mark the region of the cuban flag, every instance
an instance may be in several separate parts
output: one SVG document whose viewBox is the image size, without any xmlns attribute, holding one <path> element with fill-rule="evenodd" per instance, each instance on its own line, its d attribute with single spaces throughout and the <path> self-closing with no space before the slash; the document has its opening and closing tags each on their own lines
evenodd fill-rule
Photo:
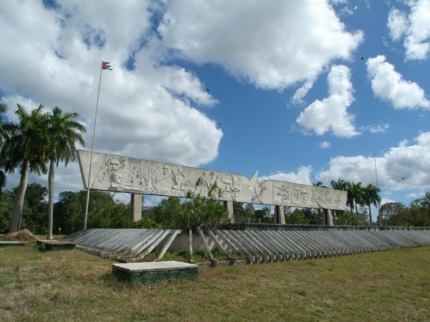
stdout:
<svg viewBox="0 0 430 322">
<path fill-rule="evenodd" d="M 109 62 L 102 62 L 102 69 L 105 70 L 105 69 L 112 70 L 112 69 Z"/>
</svg>

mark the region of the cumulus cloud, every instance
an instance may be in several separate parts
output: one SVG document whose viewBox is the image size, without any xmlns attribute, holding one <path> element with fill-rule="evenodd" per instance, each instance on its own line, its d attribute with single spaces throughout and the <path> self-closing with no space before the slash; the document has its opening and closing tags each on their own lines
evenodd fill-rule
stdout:
<svg viewBox="0 0 430 322">
<path fill-rule="evenodd" d="M 395 190 L 405 190 L 418 187 L 424 190 L 430 188 L 430 174 L 428 170 L 430 166 L 430 132 L 425 132 L 417 136 L 414 140 L 415 145 L 406 145 L 406 141 L 402 141 L 398 147 L 393 147 L 381 157 L 374 158 L 373 156 L 353 156 L 349 157 L 341 156 L 331 159 L 329 163 L 329 169 L 321 172 L 317 174 L 317 179 L 325 183 L 327 183 L 340 177 L 346 181 L 362 182 L 364 186 L 370 183 L 375 184 L 375 160 L 379 187 Z"/>
<path fill-rule="evenodd" d="M 314 82 L 314 80 L 307 80 L 299 89 L 298 88 L 292 98 L 292 103 L 294 104 L 303 103 L 303 99 L 312 87 Z"/>
<path fill-rule="evenodd" d="M 420 0 L 416 1 L 410 1 L 406 3 L 411 6 L 411 11 L 408 17 L 402 12 L 397 9 L 393 8 L 390 12 L 388 19 L 387 25 L 389 29 L 391 38 L 395 41 L 401 39 L 404 35 L 404 46 L 406 50 L 406 59 L 413 60 L 422 60 L 427 59 L 430 51 L 430 2 L 427 0 Z"/>
<path fill-rule="evenodd" d="M 382 55 L 379 55 L 373 58 L 369 58 L 366 63 L 368 75 L 371 81 L 372 89 L 375 96 L 383 100 L 391 102 L 396 109 L 411 108 L 430 108 L 430 102 L 426 99 L 424 91 L 417 83 L 404 80 L 401 74 L 395 71 L 394 66 L 386 61 L 386 57 Z"/>
<path fill-rule="evenodd" d="M 1 100 L 9 105 L 8 119 L 13 120 L 17 102 L 31 109 L 42 103 L 49 109 L 57 105 L 65 111 L 78 112 L 83 123 L 87 125 L 86 143 L 91 141 L 100 71 L 101 60 L 110 61 L 114 71 L 103 71 L 98 114 L 95 150 L 136 157 L 153 159 L 195 166 L 210 162 L 216 158 L 222 131 L 216 127 L 215 122 L 202 113 L 197 107 L 211 107 L 219 103 L 206 90 L 198 78 L 183 68 L 173 65 L 162 65 L 161 44 L 151 29 L 151 14 L 148 10 L 151 1 L 141 1 L 137 4 L 129 2 L 121 3 L 121 8 L 112 4 L 82 1 L 66 2 L 55 8 L 45 8 L 42 2 L 7 1 L 0 4 L 0 27 L 3 31 L 0 36 L 0 42 L 15 45 L 3 47 L 0 53 L 0 68 L 2 72 L 0 87 L 3 96 Z M 126 62 L 132 56 L 136 67 L 129 71 L 125 66 Z M 140 48 L 143 40 L 145 46 Z"/>
<path fill-rule="evenodd" d="M 409 27 L 409 23 L 405 14 L 399 10 L 395 8 L 392 8 L 389 13 L 388 19 L 387 26 L 389 29 L 391 38 L 395 41 L 399 40 L 404 34 L 406 34 Z"/>
<path fill-rule="evenodd" d="M 350 79 L 350 71 L 348 67 L 341 65 L 334 65 L 331 69 L 328 75 L 329 96 L 321 101 L 317 100 L 307 107 L 297 118 L 297 122 L 308 131 L 313 131 L 318 135 L 322 135 L 331 130 L 335 136 L 350 138 L 359 134 L 355 129 L 353 124 L 354 116 L 348 114 L 347 109 L 354 100 L 352 93 L 353 89 Z"/>
<path fill-rule="evenodd" d="M 268 176 L 264 176 L 258 177 L 259 182 L 263 181 L 264 180 L 275 180 L 296 183 L 311 185 L 312 183 L 310 176 L 312 171 L 312 167 L 310 166 L 302 166 L 296 171 L 298 172 L 288 172 L 290 173 L 279 172 Z"/>
<path fill-rule="evenodd" d="M 347 32 L 332 8 L 325 0 L 283 1 L 266 2 L 262 1 L 247 2 L 235 1 L 207 1 L 191 0 L 183 2 L 171 2 L 163 17 L 162 24 L 157 28 L 165 45 L 173 49 L 174 54 L 197 63 L 214 63 L 222 66 L 237 78 L 245 80 L 260 88 L 281 90 L 300 81 L 313 80 L 335 59 L 349 59 L 352 51 L 356 49 L 363 39 L 362 31 Z"/>
<path fill-rule="evenodd" d="M 321 143 L 320 144 L 320 148 L 322 149 L 326 149 L 330 148 L 331 144 L 329 143 L 331 142 L 325 141 Z"/>
</svg>

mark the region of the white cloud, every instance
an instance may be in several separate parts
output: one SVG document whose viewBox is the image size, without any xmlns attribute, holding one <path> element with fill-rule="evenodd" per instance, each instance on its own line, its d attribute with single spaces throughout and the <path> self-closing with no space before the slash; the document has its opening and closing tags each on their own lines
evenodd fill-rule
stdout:
<svg viewBox="0 0 430 322">
<path fill-rule="evenodd" d="M 378 125 L 373 125 L 362 127 L 362 131 L 368 131 L 372 133 L 385 133 L 389 128 L 390 127 L 389 124 L 380 125 L 380 124 Z"/>
<path fill-rule="evenodd" d="M 290 182 L 303 184 L 312 185 L 312 182 L 310 178 L 310 175 L 312 171 L 312 167 L 310 166 L 303 166 L 299 168 L 297 172 L 290 172 L 288 173 L 280 172 L 267 176 L 262 176 L 258 178 L 259 183 L 260 182 L 264 180 L 274 180 Z"/>
<path fill-rule="evenodd" d="M 404 36 L 404 46 L 406 50 L 406 59 L 411 60 L 422 60 L 427 59 L 430 51 L 430 1 L 426 0 L 420 0 L 416 1 L 405 2 L 412 8 L 407 20 L 406 15 L 397 9 L 393 8 L 390 12 L 388 19 L 387 25 L 390 31 L 391 38 L 395 41 Z"/>
<path fill-rule="evenodd" d="M 90 149 L 101 63 L 102 59 L 111 62 L 114 71 L 103 71 L 101 87 L 95 144 L 94 150 L 195 166 L 210 162 L 216 158 L 222 134 L 216 123 L 194 107 L 211 107 L 218 103 L 205 89 L 197 77 L 183 68 L 172 65 L 163 65 L 163 47 L 150 28 L 151 13 L 147 9 L 151 1 L 112 3 L 78 1 L 62 3 L 56 10 L 45 8 L 42 2 L 30 1 L 8 1 L 0 3 L 0 42 L 11 46 L 3 46 L 0 52 L 0 86 L 3 96 L 1 100 L 9 105 L 8 119 L 15 120 L 16 103 L 20 102 L 30 109 L 42 103 L 48 107 L 58 106 L 65 111 L 78 112 L 87 129 L 85 139 Z M 123 65 L 132 55 L 135 60 L 135 70 L 129 71 Z M 140 48 L 141 41 L 145 41 L 145 46 Z"/>
<path fill-rule="evenodd" d="M 409 108 L 430 108 L 430 102 L 425 97 L 424 90 L 418 86 L 415 82 L 405 81 L 402 76 L 402 75 L 395 71 L 394 66 L 386 61 L 385 56 L 381 55 L 373 58 L 369 58 L 366 63 L 369 78 L 371 79 L 372 89 L 376 97 L 380 98 L 383 100 L 391 102 L 396 109 Z"/>
<path fill-rule="evenodd" d="M 407 145 L 409 141 L 407 139 L 405 139 L 403 140 L 399 143 L 400 148 L 401 147 L 406 146 Z"/>
<path fill-rule="evenodd" d="M 115 192 L 113 195 L 113 200 L 117 203 L 121 203 L 126 204 L 130 203 L 131 195 L 130 193 L 125 193 Z"/>
<path fill-rule="evenodd" d="M 330 148 L 331 144 L 329 143 L 331 142 L 325 141 L 321 143 L 320 146 L 321 149 L 325 149 Z"/>
<path fill-rule="evenodd" d="M 397 147 L 393 147 L 381 157 L 376 157 L 376 167 L 379 187 L 395 190 L 406 190 L 418 187 L 423 190 L 430 189 L 430 174 L 428 170 L 430 167 L 430 132 L 420 133 L 414 140 L 416 144 L 407 146 L 405 143 Z M 361 182 L 365 185 L 370 183 L 375 185 L 376 180 L 375 175 L 375 158 L 371 156 L 353 156 L 349 157 L 339 156 L 330 160 L 329 165 L 329 169 L 321 172 L 316 176 L 318 180 L 327 183 L 340 177 L 346 181 Z"/>
<path fill-rule="evenodd" d="M 167 199 L 167 197 L 163 196 L 152 196 L 150 197 L 153 202 L 158 203 L 165 199 Z"/>
<path fill-rule="evenodd" d="M 350 71 L 348 67 L 340 65 L 332 67 L 328 75 L 329 96 L 321 101 L 317 100 L 307 107 L 298 117 L 297 121 L 301 126 L 305 127 L 307 131 L 313 131 L 318 135 L 322 135 L 331 130 L 335 136 L 350 138 L 359 134 L 352 123 L 355 117 L 348 114 L 347 109 L 354 100 L 352 93 L 353 89 L 350 79 Z"/>
<path fill-rule="evenodd" d="M 175 49 L 174 54 L 197 63 L 214 63 L 222 66 L 237 78 L 246 80 L 258 87 L 266 89 L 283 89 L 298 82 L 315 79 L 334 59 L 349 59 L 352 51 L 356 49 L 363 39 L 362 31 L 347 32 L 331 6 L 325 0 L 279 1 L 268 2 L 262 1 L 247 2 L 237 1 L 208 1 L 190 0 L 181 2 L 171 2 L 158 29 L 167 47 Z"/>
<path fill-rule="evenodd" d="M 410 23 L 410 27 L 408 35 L 405 40 L 406 55 L 407 59 L 427 59 L 430 48 L 430 2 L 427 0 L 420 0 L 412 5 L 411 12 L 409 17 Z"/>
<path fill-rule="evenodd" d="M 406 198 L 415 199 L 419 198 L 423 195 L 420 195 L 415 193 L 411 193 L 407 195 Z"/>
<path fill-rule="evenodd" d="M 143 208 L 150 208 L 154 206 L 152 202 L 146 199 L 144 199 Z"/>
<path fill-rule="evenodd" d="M 406 34 L 409 27 L 409 24 L 406 15 L 397 9 L 393 7 L 390 11 L 388 18 L 387 26 L 389 29 L 391 38 L 395 41 L 399 40 L 404 34 Z"/>
<path fill-rule="evenodd" d="M 294 104 L 303 103 L 303 99 L 311 88 L 312 88 L 314 81 L 315 80 L 307 80 L 299 89 L 298 88 L 292 98 L 292 103 Z"/>
<path fill-rule="evenodd" d="M 385 198 L 381 198 L 381 201 L 380 206 L 381 206 L 388 203 L 397 202 L 397 201 L 390 199 Z"/>
</svg>

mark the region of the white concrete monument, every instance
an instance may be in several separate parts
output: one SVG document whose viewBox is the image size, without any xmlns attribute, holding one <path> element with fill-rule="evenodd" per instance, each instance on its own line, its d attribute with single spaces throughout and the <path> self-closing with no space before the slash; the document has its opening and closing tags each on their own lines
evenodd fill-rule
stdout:
<svg viewBox="0 0 430 322">
<path fill-rule="evenodd" d="M 285 206 L 338 210 L 345 210 L 347 192 L 326 188 L 273 180 L 257 181 L 258 169 L 250 180 L 242 175 L 177 165 L 133 158 L 93 152 L 90 184 L 87 183 L 90 165 L 91 152 L 79 149 L 78 156 L 84 187 L 92 189 L 134 193 L 152 195 L 185 197 L 189 190 L 198 192 L 205 195 L 214 182 L 224 191 L 220 200 L 230 202 L 235 201 L 239 202 Z M 201 184 L 196 188 L 197 179 L 201 179 Z"/>
</svg>

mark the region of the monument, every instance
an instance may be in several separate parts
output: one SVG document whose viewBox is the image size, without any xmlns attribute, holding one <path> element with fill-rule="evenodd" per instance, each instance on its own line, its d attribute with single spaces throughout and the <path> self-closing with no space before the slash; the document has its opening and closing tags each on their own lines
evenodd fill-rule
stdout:
<svg viewBox="0 0 430 322">
<path fill-rule="evenodd" d="M 347 192 L 323 187 L 319 187 L 273 180 L 265 180 L 261 182 L 257 181 L 258 169 L 250 179 L 242 175 L 153 161 L 93 152 L 92 158 L 90 182 L 88 182 L 91 156 L 91 152 L 83 150 L 78 150 L 78 156 L 84 187 L 92 189 L 132 193 L 132 205 L 135 210 L 130 219 L 136 220 L 140 219 L 141 206 L 139 202 L 141 194 L 165 196 L 185 197 L 189 190 L 206 195 L 210 187 L 215 183 L 222 189 L 223 193 L 219 200 L 224 201 L 231 216 L 234 201 L 239 202 L 271 205 L 275 206 L 275 217 L 278 223 L 285 223 L 284 206 L 321 209 L 327 210 L 328 218 L 327 223 L 332 225 L 331 210 L 345 210 Z M 196 182 L 200 179 L 201 183 L 196 187 Z"/>
</svg>

